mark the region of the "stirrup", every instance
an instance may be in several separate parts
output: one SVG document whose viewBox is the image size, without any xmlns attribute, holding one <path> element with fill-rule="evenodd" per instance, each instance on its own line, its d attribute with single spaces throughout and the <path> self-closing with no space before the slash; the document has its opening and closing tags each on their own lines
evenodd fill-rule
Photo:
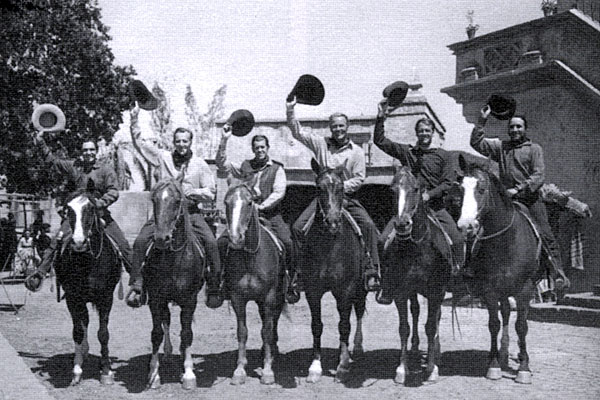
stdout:
<svg viewBox="0 0 600 400">
<path fill-rule="evenodd" d="M 367 292 L 372 291 L 379 291 L 381 288 L 380 278 L 377 269 L 367 269 L 363 274 L 364 287 Z M 369 282 L 372 277 L 374 281 L 372 285 L 373 286 L 369 286 Z"/>
<path fill-rule="evenodd" d="M 285 271 L 284 281 L 285 299 L 288 304 L 293 304 L 297 303 L 300 299 L 300 294 L 298 290 L 297 283 L 297 275 L 296 271 L 291 277 L 288 270 Z"/>
<path fill-rule="evenodd" d="M 39 271 L 37 269 L 36 271 L 28 276 L 25 280 L 24 285 L 29 291 L 34 292 L 34 293 L 39 291 L 42 287 L 43 282 L 44 278 L 43 274 Z"/>
</svg>

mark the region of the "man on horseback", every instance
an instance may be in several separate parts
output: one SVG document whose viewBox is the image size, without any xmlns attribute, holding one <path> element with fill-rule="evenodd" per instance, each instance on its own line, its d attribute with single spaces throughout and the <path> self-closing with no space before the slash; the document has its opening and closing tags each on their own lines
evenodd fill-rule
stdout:
<svg viewBox="0 0 600 400">
<path fill-rule="evenodd" d="M 327 138 L 302 132 L 299 121 L 295 118 L 294 111 L 297 99 L 293 98 L 291 102 L 286 102 L 287 110 L 287 122 L 293 137 L 312 151 L 320 166 L 327 168 L 335 168 L 344 164 L 351 178 L 344 180 L 345 208 L 358 224 L 363 234 L 367 252 L 370 256 L 364 272 L 365 286 L 368 291 L 377 291 L 380 287 L 379 268 L 380 264 L 377 246 L 377 228 L 369 215 L 357 199 L 353 197 L 363 183 L 366 175 L 365 155 L 362 149 L 351 141 L 348 134 L 349 121 L 346 115 L 339 113 L 332 114 L 329 118 L 331 137 Z M 304 242 L 305 228 L 316 212 L 317 201 L 315 198 L 293 224 L 292 233 L 297 244 L 301 246 Z"/>
<path fill-rule="evenodd" d="M 377 117 L 374 130 L 374 144 L 387 154 L 399 160 L 402 165 L 410 168 L 424 190 L 422 196 L 424 202 L 426 202 L 440 226 L 450 239 L 450 243 L 437 243 L 436 246 L 451 264 L 454 272 L 458 271 L 464 264 L 464 239 L 457 227 L 455 222 L 444 207 L 443 197 L 455 179 L 455 171 L 448 152 L 440 148 L 431 148 L 434 123 L 429 118 L 423 118 L 417 121 L 415 128 L 417 139 L 416 145 L 412 146 L 393 142 L 385 137 L 384 124 L 388 109 L 388 99 L 379 102 Z M 384 281 L 382 293 L 378 296 L 377 301 L 382 304 L 391 304 L 392 300 L 387 293 Z M 393 221 L 389 222 L 380 236 L 380 246 L 386 241 L 393 228 Z"/>
<path fill-rule="evenodd" d="M 203 245 L 207 255 L 210 273 L 207 283 L 207 297 L 206 304 L 211 308 L 217 308 L 222 304 L 221 285 L 221 265 L 216 238 L 200 212 L 199 202 L 214 200 L 216 191 L 216 186 L 213 174 L 208 165 L 203 159 L 193 154 L 191 148 L 193 140 L 193 134 L 190 130 L 183 128 L 177 128 L 174 133 L 173 140 L 173 152 L 158 149 L 152 146 L 139 145 L 136 140 L 138 133 L 139 126 L 136 122 L 138 117 L 139 108 L 137 104 L 130 112 L 132 120 L 131 126 L 133 143 L 149 164 L 154 167 L 156 181 L 176 177 L 183 173 L 184 177 L 182 185 L 183 191 L 190 204 L 189 211 L 192 228 L 196 236 Z M 147 252 L 153 240 L 155 227 L 153 217 L 143 226 L 134 243 L 132 268 L 130 282 L 130 291 L 135 292 L 136 296 L 127 303 L 131 306 L 137 306 L 141 304 L 141 298 L 143 287 L 142 266 L 145 260 Z M 203 268 L 200 264 L 196 268 Z"/>
<path fill-rule="evenodd" d="M 294 303 L 300 300 L 295 277 L 291 268 L 293 260 L 292 253 L 293 248 L 289 226 L 282 218 L 280 203 L 285 195 L 287 181 L 283 164 L 270 158 L 268 153 L 270 148 L 268 138 L 263 135 L 257 135 L 252 138 L 252 150 L 255 156 L 252 160 L 246 160 L 237 165 L 227 161 L 226 154 L 227 143 L 232 133 L 232 127 L 226 123 L 223 128 L 223 133 L 216 157 L 217 168 L 228 172 L 236 179 L 247 179 L 252 176 L 256 176 L 255 190 L 258 196 L 256 200 L 258 204 L 259 216 L 267 222 L 268 228 L 272 229 L 283 244 L 285 249 L 285 255 L 284 262 L 289 282 L 286 295 L 288 303 Z M 219 247 L 223 261 L 229 244 L 226 231 L 218 240 Z"/>
<path fill-rule="evenodd" d="M 132 251 L 122 231 L 111 215 L 107 208 L 118 199 L 119 195 L 115 173 L 109 166 L 97 164 L 97 144 L 91 140 L 85 140 L 81 147 L 81 156 L 75 160 L 65 160 L 59 158 L 51 152 L 44 139 L 44 132 L 40 132 L 35 138 L 34 142 L 41 152 L 46 162 L 51 164 L 58 174 L 66 179 L 67 185 L 66 189 L 70 193 L 86 188 L 90 179 L 94 181 L 96 201 L 95 205 L 101 211 L 102 219 L 106 224 L 104 231 L 115 245 L 128 270 L 130 266 Z M 71 233 L 70 223 L 65 217 L 56 237 L 52 239 L 51 244 L 44 252 L 42 261 L 36 272 L 26 279 L 25 286 L 32 291 L 38 291 L 43 279 L 50 270 L 58 247 Z"/>
<path fill-rule="evenodd" d="M 539 191 L 544 183 L 545 175 L 545 166 L 543 156 L 543 151 L 540 145 L 532 142 L 527 136 L 527 121 L 524 116 L 516 115 L 509 119 L 508 129 L 509 141 L 503 141 L 493 138 L 485 138 L 484 127 L 491 112 L 490 106 L 486 105 L 481 110 L 479 119 L 471 134 L 470 143 L 473 149 L 497 162 L 499 166 L 500 180 L 506 188 L 507 195 L 527 207 L 539 230 L 549 262 L 553 269 L 553 275 L 556 287 L 559 291 L 570 286 L 570 282 L 563 270 L 560 249 L 548 222 L 547 212 Z"/>
</svg>

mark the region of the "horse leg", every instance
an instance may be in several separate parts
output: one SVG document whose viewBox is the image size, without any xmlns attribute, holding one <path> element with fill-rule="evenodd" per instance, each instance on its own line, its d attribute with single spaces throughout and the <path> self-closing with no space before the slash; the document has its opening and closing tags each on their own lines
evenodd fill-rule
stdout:
<svg viewBox="0 0 600 400">
<path fill-rule="evenodd" d="M 366 306 L 366 297 L 359 293 L 359 297 L 354 304 L 354 308 L 356 316 L 356 321 L 357 325 L 356 330 L 354 337 L 354 343 L 352 355 L 352 358 L 356 359 L 364 354 L 363 343 L 362 320 L 365 312 Z"/>
<path fill-rule="evenodd" d="M 159 364 L 160 366 L 159 353 L 160 345 L 163 339 L 164 334 L 162 326 L 165 316 L 164 308 L 169 312 L 167 303 L 165 302 L 158 301 L 150 297 L 149 307 L 152 315 L 153 327 L 151 334 L 152 350 L 152 354 L 150 362 L 147 388 L 158 389 L 161 384 L 159 373 Z"/>
<path fill-rule="evenodd" d="M 310 383 L 315 383 L 319 381 L 322 375 L 321 354 L 321 337 L 323 329 L 323 325 L 321 315 L 321 303 L 322 293 L 314 293 L 308 289 L 305 293 L 311 313 L 311 327 L 313 338 L 313 360 L 309 369 L 309 373 L 306 381 Z"/>
<path fill-rule="evenodd" d="M 489 316 L 488 327 L 490 334 L 491 343 L 488 368 L 486 376 L 487 379 L 496 380 L 501 379 L 502 373 L 498 359 L 499 355 L 497 343 L 497 337 L 500 330 L 500 321 L 498 317 L 499 306 L 497 296 L 493 293 L 487 293 L 484 297 Z"/>
<path fill-rule="evenodd" d="M 408 339 L 410 332 L 410 328 L 408 322 L 408 308 L 407 299 L 397 297 L 395 300 L 396 307 L 398 312 L 399 320 L 399 334 L 401 342 L 401 350 L 400 363 L 396 370 L 396 375 L 393 381 L 398 384 L 404 384 L 409 371 L 408 364 Z M 413 330 L 418 330 L 418 320 L 417 325 L 413 326 Z"/>
<path fill-rule="evenodd" d="M 352 299 L 344 295 L 344 297 L 336 298 L 337 308 L 340 319 L 338 324 L 338 328 L 340 339 L 340 348 L 339 363 L 336 370 L 335 382 L 342 382 L 348 375 L 350 371 L 349 335 L 350 337 L 351 325 L 350 318 L 352 307 Z"/>
<path fill-rule="evenodd" d="M 111 365 L 109 355 L 109 346 L 108 348 L 109 336 L 108 325 L 110 312 L 112 308 L 113 299 L 111 291 L 110 296 L 106 298 L 105 303 L 97 306 L 99 317 L 99 327 L 97 335 L 99 342 L 101 345 L 101 383 L 104 385 L 110 385 L 114 384 L 114 373 L 111 369 Z"/>
<path fill-rule="evenodd" d="M 74 342 L 75 351 L 73 371 L 73 378 L 70 385 L 76 385 L 80 383 L 83 370 L 82 367 L 86 348 L 90 347 L 86 344 L 87 328 L 89 321 L 89 316 L 86 304 L 73 299 L 69 296 L 67 296 L 67 306 L 72 317 L 73 327 L 72 335 Z"/>
<path fill-rule="evenodd" d="M 528 331 L 528 327 L 527 318 L 530 305 L 531 295 L 533 292 L 533 284 L 530 282 L 525 285 L 517 299 L 517 318 L 515 328 L 518 336 L 519 346 L 519 367 L 517 376 L 515 381 L 518 383 L 527 384 L 532 384 L 532 375 L 529 366 L 529 357 L 526 348 L 526 338 Z"/>
<path fill-rule="evenodd" d="M 237 320 L 238 357 L 237 363 L 237 367 L 234 372 L 232 379 L 231 384 L 236 385 L 244 384 L 247 376 L 245 369 L 247 363 L 246 350 L 246 346 L 248 335 L 248 330 L 246 324 L 246 299 L 241 299 L 237 294 L 232 294 L 231 302 L 235 312 Z"/>
<path fill-rule="evenodd" d="M 509 366 L 509 347 L 510 341 L 509 334 L 510 304 L 507 298 L 503 298 L 500 303 L 500 311 L 502 319 L 502 329 L 501 344 L 499 352 L 499 361 L 501 369 L 507 370 Z"/>
<path fill-rule="evenodd" d="M 418 330 L 418 325 L 420 313 L 420 306 L 416 292 L 414 295 L 410 297 L 410 307 L 412 318 L 412 327 L 411 346 L 411 350 L 414 354 L 419 355 L 419 343 L 420 345 Z"/>
<path fill-rule="evenodd" d="M 258 305 L 260 314 L 262 321 L 262 326 L 261 333 L 263 344 L 263 353 L 264 361 L 260 379 L 261 383 L 269 385 L 274 383 L 275 381 L 274 373 L 272 368 L 273 358 L 272 352 L 273 336 L 274 323 L 273 322 L 275 311 L 275 303 L 274 299 L 275 295 L 273 288 L 268 295 L 266 301 L 263 303 Z"/>
<path fill-rule="evenodd" d="M 181 334 L 180 353 L 184 360 L 183 364 L 184 368 L 184 373 L 182 379 L 182 385 L 185 390 L 190 390 L 196 387 L 196 377 L 194 371 L 194 367 L 191 348 L 193 340 L 192 322 L 193 316 L 196 306 L 196 300 L 197 296 L 194 296 L 192 302 L 181 307 L 180 319 L 181 323 Z M 165 338 L 165 344 L 167 341 Z M 165 323 L 163 322 L 163 327 Z"/>
<path fill-rule="evenodd" d="M 439 377 L 439 372 L 437 362 L 440 352 L 439 329 L 439 324 L 441 316 L 441 304 L 443 299 L 443 295 L 438 297 L 430 296 L 428 300 L 428 316 L 425 328 L 428 340 L 427 361 L 427 382 L 436 382 Z"/>
<path fill-rule="evenodd" d="M 170 339 L 170 332 L 171 316 L 170 312 L 167 307 L 162 324 L 161 324 L 164 336 L 163 351 L 165 357 L 171 356 L 173 352 L 173 348 L 172 343 Z"/>
</svg>

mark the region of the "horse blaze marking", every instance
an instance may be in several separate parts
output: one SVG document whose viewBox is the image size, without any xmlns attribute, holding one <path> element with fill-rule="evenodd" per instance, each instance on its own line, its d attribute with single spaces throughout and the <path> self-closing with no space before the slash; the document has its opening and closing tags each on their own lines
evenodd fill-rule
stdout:
<svg viewBox="0 0 600 400">
<path fill-rule="evenodd" d="M 166 201 L 169 197 L 169 192 L 166 188 L 162 193 L 161 198 L 162 201 Z"/>
<path fill-rule="evenodd" d="M 399 190 L 398 203 L 398 216 L 399 218 L 402 214 L 405 207 L 406 197 L 406 192 L 403 188 Z"/>
<path fill-rule="evenodd" d="M 239 193 L 236 193 L 236 197 L 234 200 L 232 214 L 231 227 L 233 232 L 229 232 L 233 235 L 233 234 L 237 234 L 237 228 L 239 224 L 243 202 L 242 198 L 240 197 Z"/>
<path fill-rule="evenodd" d="M 462 182 L 462 186 L 464 189 L 464 196 L 460 219 L 459 219 L 458 223 L 459 227 L 469 223 L 473 221 L 477 218 L 477 202 L 475 198 L 475 191 L 477 184 L 477 179 L 474 177 L 464 177 Z"/>
<path fill-rule="evenodd" d="M 74 242 L 79 244 L 83 242 L 85 239 L 82 222 L 82 211 L 83 207 L 89 204 L 89 199 L 83 196 L 78 196 L 69 202 L 68 205 L 74 212 L 76 216 L 75 222 L 75 226 L 73 234 L 73 238 Z"/>
</svg>

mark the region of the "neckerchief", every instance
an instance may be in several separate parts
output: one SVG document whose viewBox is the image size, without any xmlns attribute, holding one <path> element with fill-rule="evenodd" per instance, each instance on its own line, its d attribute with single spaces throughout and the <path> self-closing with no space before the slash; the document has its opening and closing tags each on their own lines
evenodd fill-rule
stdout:
<svg viewBox="0 0 600 400">
<path fill-rule="evenodd" d="M 174 165 L 177 170 L 181 169 L 182 165 L 186 164 L 191 159 L 192 155 L 192 151 L 188 149 L 183 155 L 177 152 L 173 152 L 172 155 Z"/>
<path fill-rule="evenodd" d="M 260 159 L 260 160 L 255 158 L 249 161 L 250 166 L 251 166 L 254 171 L 258 171 L 265 167 L 269 160 L 269 157 L 265 157 L 264 159 Z"/>
</svg>

